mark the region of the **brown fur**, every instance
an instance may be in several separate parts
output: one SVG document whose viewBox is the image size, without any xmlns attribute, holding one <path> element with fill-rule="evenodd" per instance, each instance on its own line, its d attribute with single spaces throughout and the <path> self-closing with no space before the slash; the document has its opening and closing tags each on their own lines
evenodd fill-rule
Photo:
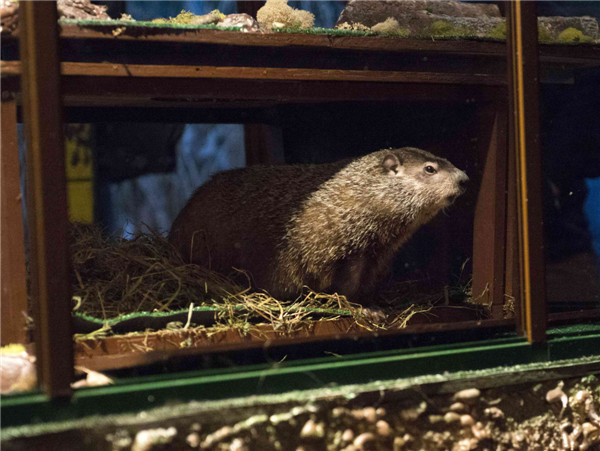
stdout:
<svg viewBox="0 0 600 451">
<path fill-rule="evenodd" d="M 463 192 L 462 183 L 468 180 L 465 174 L 446 160 L 419 149 L 403 148 L 382 150 L 357 159 L 319 165 L 257 166 L 219 173 L 197 190 L 174 222 L 169 238 L 188 260 L 206 265 L 219 272 L 228 273 L 234 268 L 245 270 L 252 276 L 254 287 L 266 289 L 272 296 L 287 298 L 298 294 L 305 285 L 317 290 L 336 291 L 355 301 L 373 289 L 380 277 L 387 271 L 398 248 L 420 227 Z M 433 166 L 437 173 L 428 174 L 424 166 Z"/>
</svg>

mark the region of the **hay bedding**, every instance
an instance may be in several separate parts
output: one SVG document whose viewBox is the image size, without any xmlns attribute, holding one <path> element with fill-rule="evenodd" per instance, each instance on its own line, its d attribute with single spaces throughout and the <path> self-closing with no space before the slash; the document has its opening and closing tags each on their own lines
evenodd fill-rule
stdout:
<svg viewBox="0 0 600 451">
<path fill-rule="evenodd" d="M 98 226 L 92 225 L 74 224 L 72 230 L 73 294 L 76 332 L 88 332 L 98 329 L 103 323 L 105 332 L 131 332 L 133 327 L 139 330 L 168 328 L 175 320 L 185 323 L 186 316 L 192 326 L 209 327 L 213 329 L 235 328 L 247 333 L 256 324 L 271 324 L 276 332 L 290 333 L 304 328 L 308 322 L 334 320 L 344 317 L 351 317 L 362 327 L 372 330 L 404 327 L 414 315 L 429 313 L 435 304 L 444 300 L 444 295 L 421 292 L 412 282 L 403 283 L 385 296 L 388 301 L 395 304 L 400 300 L 413 302 L 394 309 L 384 322 L 371 320 L 360 305 L 349 303 L 344 296 L 316 293 L 307 289 L 303 295 L 292 301 L 280 301 L 263 292 L 254 292 L 224 276 L 198 265 L 186 263 L 166 239 L 155 232 L 139 233 L 131 239 L 106 238 Z M 128 322 L 137 324 L 120 327 Z M 96 318 L 96 324 L 87 321 Z"/>
</svg>

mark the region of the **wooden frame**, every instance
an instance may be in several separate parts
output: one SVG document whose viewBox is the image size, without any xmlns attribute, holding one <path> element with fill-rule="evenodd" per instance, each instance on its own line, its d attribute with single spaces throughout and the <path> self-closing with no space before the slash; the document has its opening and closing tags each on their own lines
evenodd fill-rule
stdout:
<svg viewBox="0 0 600 451">
<path fill-rule="evenodd" d="M 543 247 L 542 184 L 541 149 L 539 139 L 539 75 L 536 3 L 516 0 L 508 3 L 508 22 L 507 31 L 509 79 L 510 92 L 511 130 L 510 151 L 515 157 L 517 184 L 517 204 L 520 280 L 520 329 L 530 342 L 539 342 L 545 339 L 547 319 L 545 296 L 545 276 Z"/>
<path fill-rule="evenodd" d="M 507 286 L 524 299 L 523 328 L 531 342 L 544 340 L 543 277 L 539 250 L 540 226 L 535 183 L 539 178 L 536 149 L 536 94 L 533 82 L 539 73 L 524 62 L 537 60 L 537 47 L 522 48 L 526 35 L 531 37 L 535 15 L 527 5 L 511 6 L 509 70 L 511 115 L 506 114 L 505 52 L 502 43 L 472 42 L 434 42 L 389 39 L 381 37 L 336 37 L 276 34 L 268 36 L 219 31 L 152 34 L 144 40 L 159 51 L 156 66 L 136 62 L 62 61 L 62 79 L 59 70 L 54 2 L 24 2 L 21 47 L 22 61 L 2 61 L 3 89 L 19 93 L 19 74 L 24 93 L 23 108 L 28 130 L 30 173 L 29 207 L 32 221 L 32 294 L 39 308 L 36 318 L 40 384 L 50 396 L 68 395 L 73 358 L 68 317 L 70 309 L 66 231 L 66 213 L 64 172 L 56 162 L 62 162 L 61 109 L 60 91 L 67 115 L 83 120 L 126 117 L 136 111 L 143 117 L 198 118 L 213 115 L 206 101 L 222 102 L 232 109 L 267 108 L 283 102 L 325 102 L 356 98 L 386 102 L 413 100 L 432 103 L 442 98 L 447 102 L 476 98 L 487 106 L 485 116 L 495 124 L 488 142 L 480 145 L 486 152 L 482 185 L 475 214 L 475 226 L 482 233 L 474 239 L 474 289 L 485 293 L 498 320 Z M 173 43 L 186 46 L 207 45 L 211 50 L 230 49 L 233 58 L 248 53 L 245 64 L 264 52 L 275 56 L 290 52 L 286 67 L 236 66 L 210 64 L 203 53 L 198 61 L 183 66 L 162 53 Z M 129 29 L 116 38 L 109 32 L 63 25 L 61 34 L 65 48 L 87 38 L 100 53 L 94 58 L 102 60 L 116 46 L 133 47 L 137 37 Z M 546 65 L 572 64 L 577 65 L 597 64 L 597 53 L 576 49 L 565 60 L 554 46 L 543 51 Z M 512 157 L 519 156 L 520 198 L 508 183 L 508 210 L 505 173 L 513 174 Z M 5 237 L 5 224 L 18 232 L 20 220 L 3 200 L 3 244 Z M 444 62 L 462 59 L 481 64 L 476 70 L 471 66 L 465 73 L 455 69 L 444 71 Z M 340 52 L 352 56 L 343 68 L 330 67 L 323 62 Z M 3 116 L 3 130 L 12 128 L 15 104 L 3 98 L 3 110 L 12 108 L 13 113 Z M 353 57 L 371 58 L 373 69 L 356 69 Z M 14 279 L 13 292 L 23 307 L 23 280 Z M 249 137 L 256 143 L 255 161 L 265 157 L 260 136 Z M 519 234 L 511 225 L 517 201 L 521 207 Z M 521 235 L 521 249 L 529 249 L 517 259 L 512 244 Z M 5 185 L 4 160 L 17 148 L 3 145 L 3 189 Z M 512 129 L 511 154 L 506 153 L 506 128 Z M 389 54 L 400 55 L 391 70 L 385 67 Z M 308 56 L 314 49 L 321 57 L 314 66 Z M 519 267 L 528 268 L 526 277 L 518 279 Z M 430 63 L 420 63 L 420 54 L 428 55 Z M 14 188 L 16 170 L 7 177 Z M 532 200 L 525 209 L 525 196 Z M 239 92 L 251 93 L 240 99 Z M 43 45 L 35 45 L 43 35 Z M 10 338 L 19 341 L 17 332 Z"/>
<path fill-rule="evenodd" d="M 20 23 L 21 31 L 20 48 L 23 64 L 23 102 L 27 150 L 27 201 L 29 225 L 31 289 L 34 306 L 36 365 L 39 383 L 47 394 L 52 397 L 68 396 L 71 392 L 70 383 L 74 378 L 71 323 L 70 268 L 66 182 L 59 64 L 57 10 L 54 2 L 33 1 L 20 4 Z"/>
</svg>

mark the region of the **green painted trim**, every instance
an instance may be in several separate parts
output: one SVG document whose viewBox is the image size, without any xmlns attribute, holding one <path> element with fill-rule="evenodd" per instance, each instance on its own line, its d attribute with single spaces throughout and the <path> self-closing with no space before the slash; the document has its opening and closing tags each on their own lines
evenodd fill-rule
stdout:
<svg viewBox="0 0 600 451">
<path fill-rule="evenodd" d="M 549 362 L 559 359 L 573 359 L 588 356 L 598 356 L 600 347 L 600 326 L 590 326 L 583 328 L 564 328 L 551 330 L 549 336 L 554 337 L 547 344 L 532 346 L 517 336 L 476 342 L 442 345 L 336 357 L 328 357 L 224 369 L 207 370 L 118 380 L 115 385 L 77 390 L 71 400 L 50 400 L 38 393 L 4 396 L 2 400 L 1 413 L 4 427 L 74 419 L 86 416 L 129 412 L 156 407 L 176 401 L 206 401 L 248 396 L 284 393 L 294 390 L 308 390 L 326 387 L 336 387 L 351 384 L 364 384 L 379 380 L 388 380 L 471 370 Z"/>
</svg>

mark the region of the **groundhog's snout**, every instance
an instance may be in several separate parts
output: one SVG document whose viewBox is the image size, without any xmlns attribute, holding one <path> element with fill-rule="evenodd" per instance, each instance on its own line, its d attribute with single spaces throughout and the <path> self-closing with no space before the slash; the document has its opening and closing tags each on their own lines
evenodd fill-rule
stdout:
<svg viewBox="0 0 600 451">
<path fill-rule="evenodd" d="M 470 179 L 469 178 L 466 174 L 466 173 L 460 170 L 457 170 L 458 173 L 456 178 L 458 186 L 459 186 L 460 193 L 459 195 L 464 193 L 466 191 L 466 187 Z"/>
<path fill-rule="evenodd" d="M 460 196 L 466 191 L 466 187 L 469 181 L 469 177 L 462 170 L 456 169 L 453 177 L 455 186 L 455 192 L 449 195 L 447 199 L 448 204 L 451 204 Z"/>
</svg>

